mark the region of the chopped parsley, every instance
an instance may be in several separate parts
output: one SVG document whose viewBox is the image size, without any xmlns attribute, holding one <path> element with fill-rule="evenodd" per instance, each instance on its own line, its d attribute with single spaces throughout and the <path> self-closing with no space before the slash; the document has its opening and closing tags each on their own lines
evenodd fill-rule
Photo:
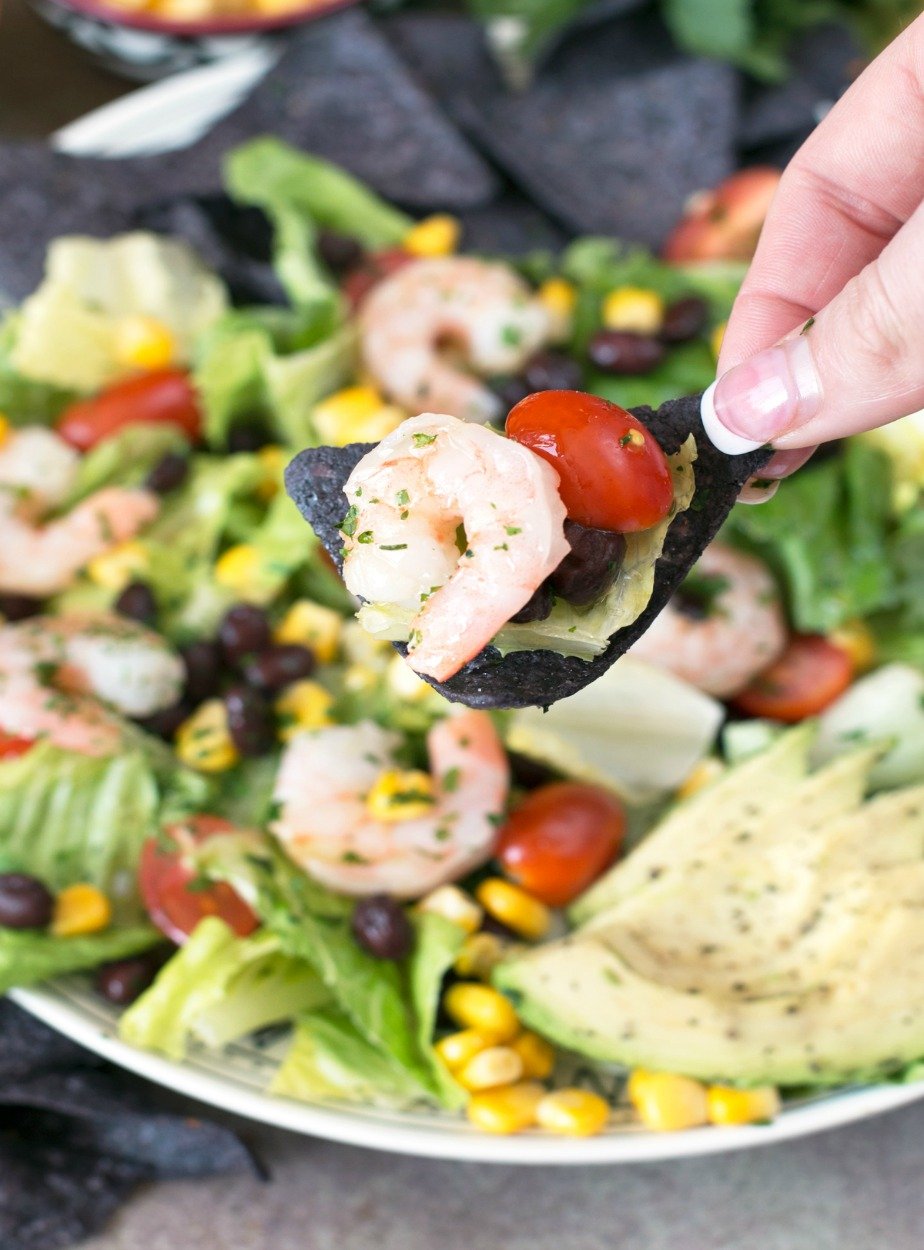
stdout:
<svg viewBox="0 0 924 1250">
<path fill-rule="evenodd" d="M 512 536 L 522 533 L 521 527 L 507 525 L 505 529 L 508 536 Z"/>
<path fill-rule="evenodd" d="M 402 506 L 407 505 L 410 501 L 409 493 L 405 488 L 397 492 L 396 499 L 397 503 Z"/>
<path fill-rule="evenodd" d="M 522 331 L 518 326 L 508 325 L 501 329 L 501 341 L 505 346 L 514 347 L 520 346 L 522 342 Z"/>
<path fill-rule="evenodd" d="M 358 516 L 358 508 L 353 504 L 347 512 L 340 526 L 340 531 L 348 537 L 352 537 L 355 533 Z"/>
<path fill-rule="evenodd" d="M 364 530 L 357 537 L 357 542 L 361 544 L 371 544 L 374 540 L 374 536 L 372 530 Z"/>
<path fill-rule="evenodd" d="M 412 437 L 415 446 L 421 448 L 432 444 L 437 440 L 437 435 L 433 434 L 427 434 L 423 432 L 415 432 Z"/>
<path fill-rule="evenodd" d="M 380 550 L 385 551 L 395 551 L 407 549 L 408 543 L 401 543 L 399 544 L 380 544 Z"/>
<path fill-rule="evenodd" d="M 452 767 L 443 775 L 442 782 L 442 787 L 445 792 L 449 793 L 453 793 L 458 789 L 461 776 L 459 767 Z"/>
</svg>

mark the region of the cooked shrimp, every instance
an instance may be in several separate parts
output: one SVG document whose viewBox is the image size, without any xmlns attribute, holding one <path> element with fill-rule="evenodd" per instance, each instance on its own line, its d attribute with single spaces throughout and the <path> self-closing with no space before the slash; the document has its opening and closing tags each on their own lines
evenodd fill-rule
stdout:
<svg viewBox="0 0 924 1250">
<path fill-rule="evenodd" d="M 74 507 L 69 513 L 44 525 L 37 525 L 16 495 L 10 491 L 0 492 L 0 591 L 44 598 L 65 589 L 88 562 L 115 544 L 129 539 L 156 516 L 159 505 L 157 497 L 146 490 L 111 487 L 99 490 Z"/>
<path fill-rule="evenodd" d="M 43 512 L 63 502 L 75 484 L 80 458 L 79 453 L 54 432 L 44 427 L 32 426 L 13 431 L 0 445 L 0 490 L 7 488 L 14 491 L 20 505 L 25 504 L 29 511 Z"/>
<path fill-rule="evenodd" d="M 630 651 L 635 657 L 665 668 L 709 694 L 724 698 L 733 695 L 782 654 L 787 638 L 787 629 L 774 581 L 765 566 L 757 559 L 715 542 L 703 554 L 695 569 L 706 581 L 707 601 L 693 611 L 684 604 L 684 595 L 675 596 Z"/>
<path fill-rule="evenodd" d="M 371 817 L 365 799 L 383 771 L 392 767 L 400 737 L 370 722 L 305 732 L 293 739 L 284 753 L 273 796 L 280 805 L 280 816 L 272 829 L 292 859 L 318 880 L 333 889 L 356 896 L 384 892 L 403 898 L 419 897 L 439 885 L 463 875 L 490 858 L 496 838 L 497 821 L 504 808 L 509 781 L 507 761 L 494 725 L 487 713 L 469 710 L 438 723 L 428 734 L 429 761 L 434 780 L 434 803 L 427 816 L 389 823 Z"/>
<path fill-rule="evenodd" d="M 44 739 L 63 749 L 93 756 L 102 756 L 117 753 L 124 739 L 124 727 L 116 715 L 91 698 L 67 694 L 43 685 L 28 674 L 18 673 L 8 675 L 0 674 L 0 731 L 25 739 Z"/>
<path fill-rule="evenodd" d="M 132 621 L 112 615 L 76 613 L 54 617 L 36 617 L 0 628 L 0 674 L 28 679 L 42 687 L 45 681 L 59 690 L 91 695 L 130 717 L 146 717 L 176 703 L 182 691 L 184 672 L 181 659 L 160 635 Z"/>
<path fill-rule="evenodd" d="M 413 414 L 435 409 L 478 423 L 504 415 L 499 398 L 475 376 L 515 374 L 552 333 L 549 315 L 525 283 L 509 266 L 466 257 L 421 260 L 403 267 L 375 287 L 362 306 L 359 317 L 361 349 L 365 367 L 389 398 Z"/>
<path fill-rule="evenodd" d="M 360 461 L 343 488 L 352 507 L 348 515 L 343 576 L 349 590 L 370 603 L 393 605 L 409 614 L 409 662 L 417 671 L 445 681 L 471 659 L 525 603 L 571 549 L 564 535 L 565 508 L 559 496 L 556 470 L 531 450 L 490 430 L 447 416 L 424 414 L 406 421 Z M 464 550 L 460 554 L 459 534 L 465 534 Z"/>
</svg>

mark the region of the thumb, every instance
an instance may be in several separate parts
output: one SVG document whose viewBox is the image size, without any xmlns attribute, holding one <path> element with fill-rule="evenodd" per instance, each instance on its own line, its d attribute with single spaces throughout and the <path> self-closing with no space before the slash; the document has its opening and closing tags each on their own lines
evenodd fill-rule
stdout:
<svg viewBox="0 0 924 1250">
<path fill-rule="evenodd" d="M 921 206 L 876 259 L 857 274 L 827 306 L 776 344 L 725 372 L 704 397 L 703 420 L 710 437 L 720 449 L 732 454 L 768 443 L 783 449 L 801 448 L 879 426 L 924 407 L 924 358 L 919 347 L 924 337 L 924 285 L 919 278 L 924 266 L 924 210 Z"/>
</svg>

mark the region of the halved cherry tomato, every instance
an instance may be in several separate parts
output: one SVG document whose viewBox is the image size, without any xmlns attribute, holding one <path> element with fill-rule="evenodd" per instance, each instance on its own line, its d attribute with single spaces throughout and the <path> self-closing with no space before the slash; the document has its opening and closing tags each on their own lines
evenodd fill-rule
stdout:
<svg viewBox="0 0 924 1250">
<path fill-rule="evenodd" d="M 606 400 L 577 391 L 551 390 L 527 396 L 511 410 L 506 422 L 506 433 L 550 462 L 560 475 L 560 495 L 570 518 L 586 527 L 631 533 L 651 527 L 665 518 L 673 502 L 673 481 L 664 452 L 648 429 L 626 410 Z"/>
<path fill-rule="evenodd" d="M 348 274 L 342 284 L 342 290 L 351 309 L 355 311 L 373 288 L 381 281 L 416 259 L 412 254 L 401 248 L 391 248 L 366 255 L 359 266 Z"/>
<path fill-rule="evenodd" d="M 617 858 L 625 833 L 625 814 L 617 797 L 602 787 L 578 782 L 560 782 L 546 785 L 530 793 L 510 815 L 500 834 L 497 856 L 507 875 L 535 897 L 553 907 L 566 906 L 592 884 Z"/>
<path fill-rule="evenodd" d="M 259 926 L 258 918 L 246 902 L 225 881 L 199 885 L 189 861 L 189 853 L 196 845 L 210 838 L 231 832 L 235 827 L 223 818 L 202 814 L 168 826 L 163 844 L 158 838 L 148 839 L 142 850 L 139 878 L 141 896 L 152 921 L 169 938 L 179 944 L 183 944 L 202 918 L 216 916 L 223 920 L 240 936 L 247 936 Z"/>
<path fill-rule="evenodd" d="M 128 425 L 141 422 L 175 425 L 193 441 L 199 440 L 202 426 L 202 416 L 197 395 L 188 374 L 178 370 L 161 370 L 134 376 L 116 383 L 92 398 L 75 403 L 65 409 L 57 424 L 58 434 L 73 446 L 82 451 L 86 451 Z"/>
<path fill-rule="evenodd" d="M 757 677 L 733 699 L 734 705 L 748 715 L 794 723 L 821 712 L 837 699 L 849 686 L 854 674 L 854 662 L 845 649 L 818 635 L 793 636 L 782 657 Z"/>
<path fill-rule="evenodd" d="M 34 746 L 35 740 L 10 734 L 0 731 L 0 760 L 15 758 L 25 754 Z"/>
</svg>

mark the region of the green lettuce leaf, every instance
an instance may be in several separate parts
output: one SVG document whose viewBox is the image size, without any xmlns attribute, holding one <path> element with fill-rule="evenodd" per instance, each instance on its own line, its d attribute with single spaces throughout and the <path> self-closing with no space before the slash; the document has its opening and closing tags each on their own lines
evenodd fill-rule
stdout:
<svg viewBox="0 0 924 1250">
<path fill-rule="evenodd" d="M 31 873 L 55 890 L 79 880 L 94 883 L 113 900 L 117 918 L 136 917 L 141 913 L 134 877 L 143 840 L 157 833 L 162 817 L 181 813 L 201 800 L 208 784 L 178 768 L 174 759 L 163 771 L 129 736 L 125 753 L 109 758 L 96 758 L 65 751 L 42 741 L 24 755 L 0 762 L 0 857 L 6 868 Z M 156 754 L 159 743 L 151 743 Z"/>
<path fill-rule="evenodd" d="M 120 1037 L 129 1044 L 161 1052 L 176 1060 L 184 1058 L 193 1040 L 218 1047 L 259 1028 L 291 1018 L 329 997 L 315 972 L 302 961 L 293 960 L 281 952 L 279 940 L 263 931 L 242 939 L 219 917 L 208 917 L 200 922 L 189 939 L 161 970 L 154 982 L 124 1014 L 119 1022 Z"/>
<path fill-rule="evenodd" d="M 159 931 L 150 926 L 140 925 L 126 928 L 112 928 L 101 932 L 81 936 L 57 937 L 45 932 L 0 929 L 0 995 L 15 987 L 24 987 L 42 982 L 58 975 L 92 969 L 104 963 L 129 957 L 149 949 L 163 940 Z"/>
<path fill-rule="evenodd" d="M 127 427 L 106 438 L 81 457 L 75 481 L 71 491 L 59 508 L 62 513 L 68 511 L 84 498 L 96 491 L 111 485 L 126 487 L 140 486 L 151 469 L 169 452 L 186 453 L 189 448 L 188 441 L 177 428 L 165 424 L 139 423 Z"/>
<path fill-rule="evenodd" d="M 12 364 L 11 357 L 16 338 L 18 322 L 18 315 L 10 312 L 0 325 L 0 410 L 13 425 L 20 426 L 35 424 L 47 425 L 53 423 L 61 413 L 77 396 L 72 390 L 26 377 Z"/>
</svg>

